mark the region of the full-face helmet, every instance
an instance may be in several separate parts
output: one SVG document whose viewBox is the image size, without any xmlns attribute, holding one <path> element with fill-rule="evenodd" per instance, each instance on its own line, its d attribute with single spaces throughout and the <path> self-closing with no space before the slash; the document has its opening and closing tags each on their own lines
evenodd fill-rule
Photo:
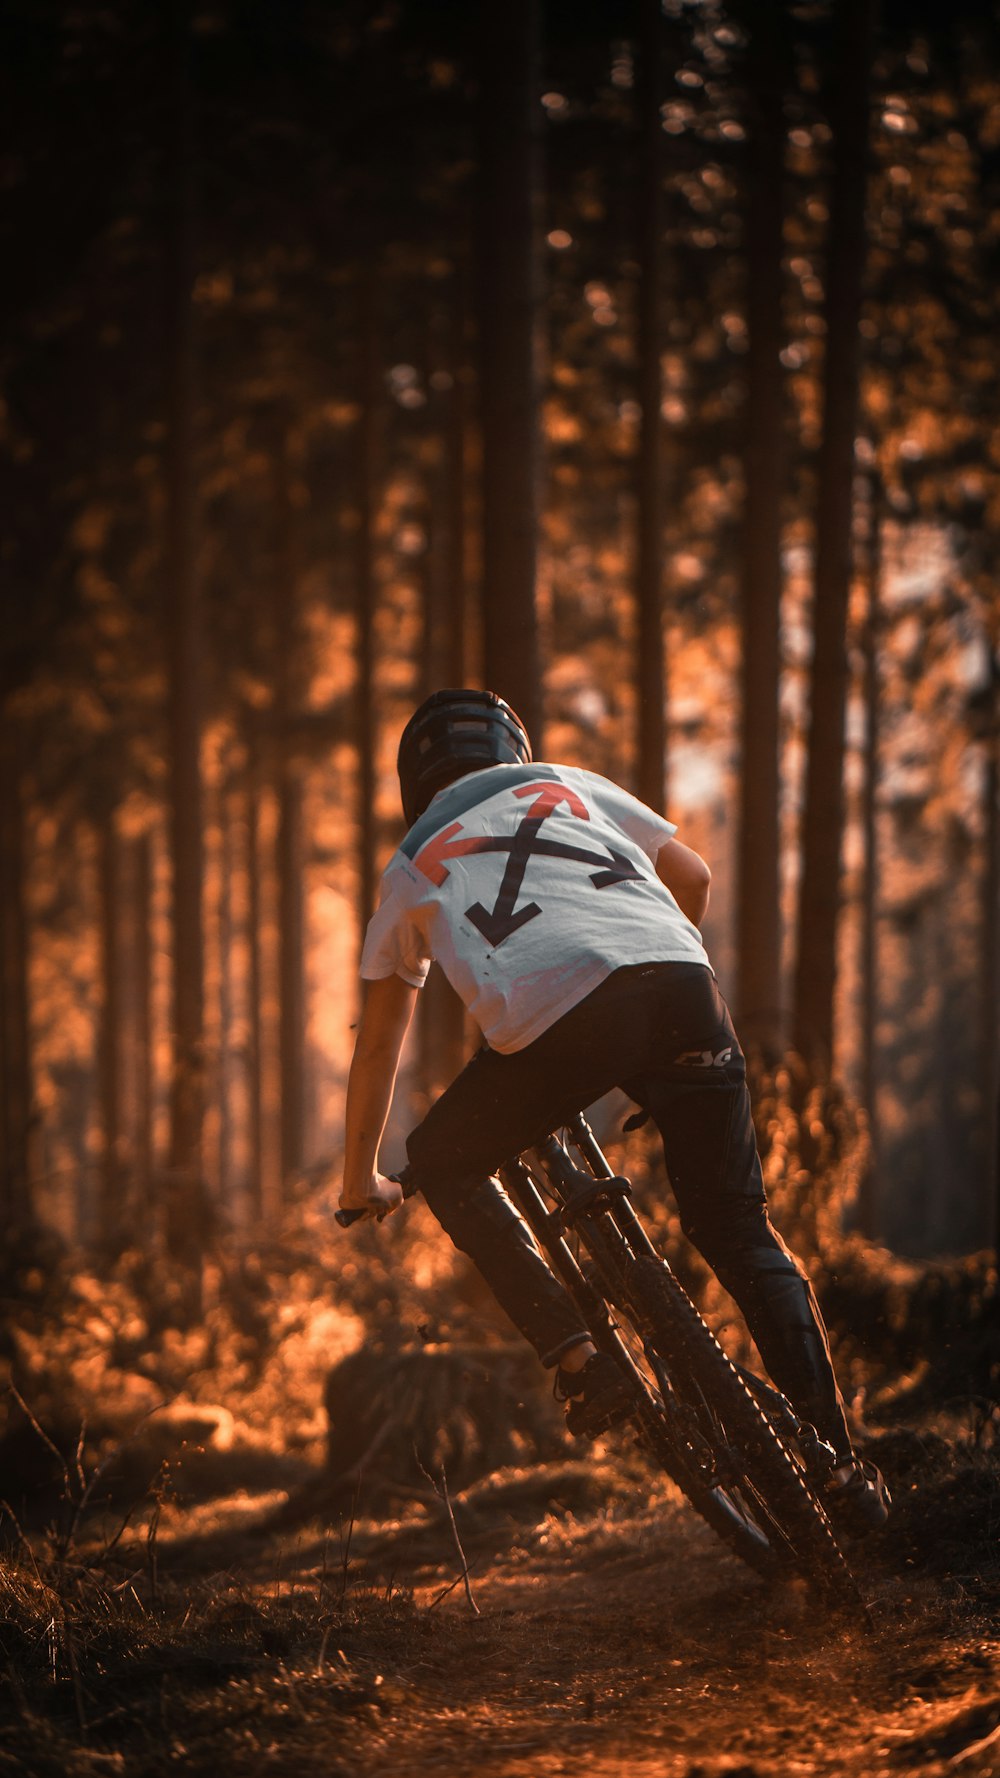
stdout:
<svg viewBox="0 0 1000 1778">
<path fill-rule="evenodd" d="M 491 691 L 471 689 L 445 689 L 434 693 L 421 704 L 407 724 L 401 737 L 397 762 L 404 815 L 409 827 L 413 825 L 438 791 L 464 774 L 502 763 L 530 763 L 532 756 L 530 742 L 523 724 L 505 700 Z"/>
</svg>

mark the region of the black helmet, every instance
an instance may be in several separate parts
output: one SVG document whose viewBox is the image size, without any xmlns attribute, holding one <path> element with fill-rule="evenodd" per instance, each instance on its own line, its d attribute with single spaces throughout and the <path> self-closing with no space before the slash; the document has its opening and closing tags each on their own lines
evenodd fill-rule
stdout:
<svg viewBox="0 0 1000 1778">
<path fill-rule="evenodd" d="M 500 763 L 529 763 L 532 757 L 530 742 L 523 725 L 509 705 L 494 692 L 470 689 L 445 689 L 428 696 L 409 720 L 401 737 L 397 762 L 405 820 L 411 827 L 440 789 L 464 774 Z"/>
</svg>

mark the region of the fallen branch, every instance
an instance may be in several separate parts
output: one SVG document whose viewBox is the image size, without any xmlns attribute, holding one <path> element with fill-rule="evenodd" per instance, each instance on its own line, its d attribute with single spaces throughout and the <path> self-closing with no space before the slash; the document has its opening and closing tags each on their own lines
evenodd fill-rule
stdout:
<svg viewBox="0 0 1000 1778">
<path fill-rule="evenodd" d="M 463 1582 L 469 1606 L 474 1615 L 480 1615 L 480 1611 L 472 1591 L 469 1575 L 469 1565 L 462 1545 L 448 1488 L 445 1467 L 441 1464 L 439 1485 L 426 1469 L 415 1449 L 414 1454 L 419 1467 L 444 1505 L 451 1533 L 461 1567 L 460 1577 Z"/>
</svg>

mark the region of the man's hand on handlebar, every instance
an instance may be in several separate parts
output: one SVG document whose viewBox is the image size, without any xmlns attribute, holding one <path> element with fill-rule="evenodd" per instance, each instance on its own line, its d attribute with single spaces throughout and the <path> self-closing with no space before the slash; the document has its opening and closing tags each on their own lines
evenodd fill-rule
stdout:
<svg viewBox="0 0 1000 1778">
<path fill-rule="evenodd" d="M 369 1219 L 382 1220 L 400 1207 L 403 1201 L 402 1187 L 394 1180 L 377 1172 L 372 1173 L 366 1192 L 349 1191 L 345 1185 L 339 1201 L 341 1210 L 359 1213 Z"/>
</svg>

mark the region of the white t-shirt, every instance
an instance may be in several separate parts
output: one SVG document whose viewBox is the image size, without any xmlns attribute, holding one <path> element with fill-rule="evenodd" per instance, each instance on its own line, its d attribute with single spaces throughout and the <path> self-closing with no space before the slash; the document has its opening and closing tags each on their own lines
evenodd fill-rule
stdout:
<svg viewBox="0 0 1000 1778">
<path fill-rule="evenodd" d="M 368 925 L 360 973 L 369 980 L 398 975 L 414 986 L 422 986 L 432 960 L 437 961 L 493 1048 L 506 1053 L 524 1048 L 621 966 L 654 961 L 709 962 L 698 933 L 654 871 L 656 854 L 677 829 L 618 786 L 590 771 L 541 763 L 496 766 L 471 773 L 439 792 L 409 832 L 383 874 L 380 905 Z"/>
</svg>

